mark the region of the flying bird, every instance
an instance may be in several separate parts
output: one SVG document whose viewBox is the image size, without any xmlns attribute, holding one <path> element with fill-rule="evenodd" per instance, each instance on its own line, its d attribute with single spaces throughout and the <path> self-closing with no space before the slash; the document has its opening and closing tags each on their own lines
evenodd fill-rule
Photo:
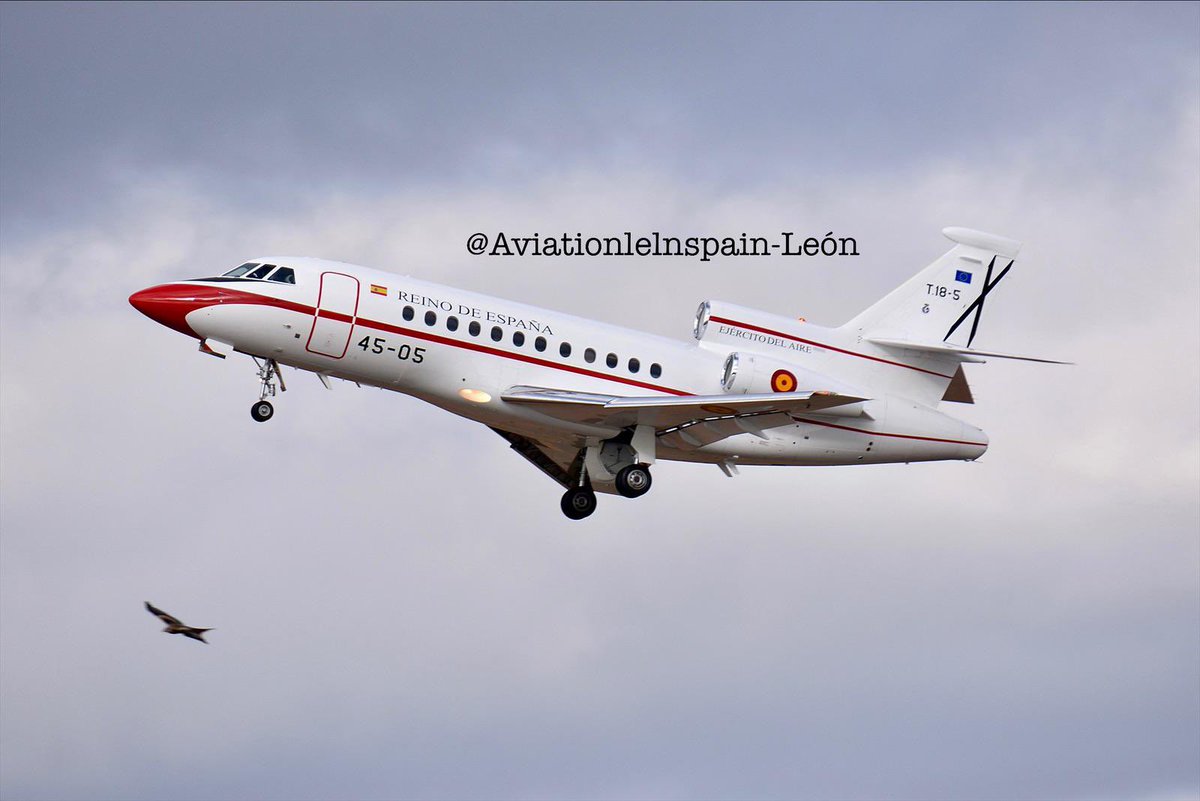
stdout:
<svg viewBox="0 0 1200 801">
<path fill-rule="evenodd" d="M 146 609 L 166 624 L 164 632 L 175 634 L 180 634 L 207 644 L 202 633 L 212 630 L 212 628 L 199 628 L 187 626 L 171 615 L 153 606 L 150 602 L 145 602 Z"/>
</svg>

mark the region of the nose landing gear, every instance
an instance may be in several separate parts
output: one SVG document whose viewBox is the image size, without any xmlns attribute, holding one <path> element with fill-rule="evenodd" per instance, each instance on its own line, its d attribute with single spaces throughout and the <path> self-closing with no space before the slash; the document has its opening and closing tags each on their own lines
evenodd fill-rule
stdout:
<svg viewBox="0 0 1200 801">
<path fill-rule="evenodd" d="M 273 404 L 265 400 L 261 400 L 252 405 L 251 411 L 251 415 L 254 420 L 258 422 L 264 422 L 270 419 L 274 413 Z"/>
<path fill-rule="evenodd" d="M 260 399 L 251 406 L 251 417 L 258 422 L 264 422 L 272 418 L 274 413 L 273 404 L 266 398 L 275 396 L 276 392 L 275 380 L 278 380 L 280 391 L 286 391 L 286 386 L 277 362 L 273 359 L 265 359 L 261 360 L 257 357 L 252 357 L 258 369 L 258 376 L 261 382 Z"/>
</svg>

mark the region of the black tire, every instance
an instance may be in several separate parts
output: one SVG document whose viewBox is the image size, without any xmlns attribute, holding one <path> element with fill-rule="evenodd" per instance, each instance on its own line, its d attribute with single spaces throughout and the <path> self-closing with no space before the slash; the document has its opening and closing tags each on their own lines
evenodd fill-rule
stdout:
<svg viewBox="0 0 1200 801">
<path fill-rule="evenodd" d="M 647 493 L 651 489 L 652 481 L 648 466 L 643 464 L 634 464 L 626 467 L 619 471 L 615 480 L 617 490 L 622 496 L 630 498 L 637 498 Z"/>
<path fill-rule="evenodd" d="M 251 410 L 251 415 L 254 420 L 258 422 L 264 422 L 270 419 L 274 413 L 273 405 L 269 401 L 261 400 L 252 405 Z"/>
<path fill-rule="evenodd" d="M 594 512 L 597 506 L 595 493 L 589 489 L 570 489 L 563 495 L 560 506 L 563 512 L 569 519 L 576 520 L 586 518 Z"/>
</svg>

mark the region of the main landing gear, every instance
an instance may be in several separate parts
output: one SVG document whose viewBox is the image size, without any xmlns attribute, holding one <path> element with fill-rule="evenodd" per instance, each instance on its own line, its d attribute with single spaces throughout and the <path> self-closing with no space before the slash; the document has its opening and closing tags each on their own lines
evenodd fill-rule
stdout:
<svg viewBox="0 0 1200 801">
<path fill-rule="evenodd" d="M 280 391 L 286 391 L 286 386 L 277 362 L 273 359 L 260 359 L 256 357 L 252 357 L 258 369 L 258 376 L 261 382 L 260 399 L 251 406 L 251 417 L 258 422 L 264 422 L 272 418 L 274 414 L 273 404 L 266 398 L 275 396 L 276 392 L 275 380 L 278 380 Z"/>
<path fill-rule="evenodd" d="M 594 513 L 597 507 L 596 495 L 593 489 L 584 458 L 585 452 L 581 450 L 568 472 L 571 484 L 561 498 L 560 507 L 565 516 L 572 520 L 579 520 L 587 517 Z"/>
<path fill-rule="evenodd" d="M 615 483 L 618 493 L 627 498 L 637 498 L 648 492 L 651 487 L 652 480 L 648 465 L 642 464 L 633 464 L 625 467 L 618 472 L 615 479 Z"/>
<path fill-rule="evenodd" d="M 590 516 L 595 510 L 597 506 L 596 496 L 590 487 L 579 487 L 567 490 L 562 497 L 560 505 L 563 512 L 569 519 L 578 520 Z"/>
<path fill-rule="evenodd" d="M 588 517 L 596 510 L 597 504 L 596 494 L 592 489 L 585 473 L 581 477 L 580 485 L 567 490 L 562 497 L 560 505 L 564 515 L 573 520 L 579 520 Z M 618 472 L 615 478 L 615 485 L 618 493 L 627 498 L 637 498 L 647 493 L 651 486 L 652 481 L 648 466 L 644 464 L 633 464 L 627 466 Z"/>
<path fill-rule="evenodd" d="M 570 472 L 575 476 L 573 480 L 574 485 L 567 490 L 562 497 L 560 506 L 565 516 L 573 520 L 580 520 L 593 514 L 597 505 L 596 494 L 592 487 L 588 469 L 582 453 Z M 620 495 L 629 498 L 636 498 L 646 494 L 651 487 L 652 481 L 648 464 L 634 462 L 618 470 L 615 476 L 608 471 L 606 481 L 611 481 Z"/>
</svg>

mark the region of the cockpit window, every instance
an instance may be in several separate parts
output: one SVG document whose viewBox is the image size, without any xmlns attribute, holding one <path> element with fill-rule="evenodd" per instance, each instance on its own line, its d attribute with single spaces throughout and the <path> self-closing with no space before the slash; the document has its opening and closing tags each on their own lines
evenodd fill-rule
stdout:
<svg viewBox="0 0 1200 801">
<path fill-rule="evenodd" d="M 289 284 L 295 284 L 295 276 L 293 268 L 281 267 L 272 274 L 268 280 Z"/>
<path fill-rule="evenodd" d="M 276 265 L 270 264 L 263 264 L 245 276 L 251 279 L 263 279 L 274 269 Z"/>
<path fill-rule="evenodd" d="M 240 277 L 253 268 L 257 266 L 257 263 L 245 263 L 234 269 L 229 271 L 223 275 L 227 277 Z"/>
</svg>

